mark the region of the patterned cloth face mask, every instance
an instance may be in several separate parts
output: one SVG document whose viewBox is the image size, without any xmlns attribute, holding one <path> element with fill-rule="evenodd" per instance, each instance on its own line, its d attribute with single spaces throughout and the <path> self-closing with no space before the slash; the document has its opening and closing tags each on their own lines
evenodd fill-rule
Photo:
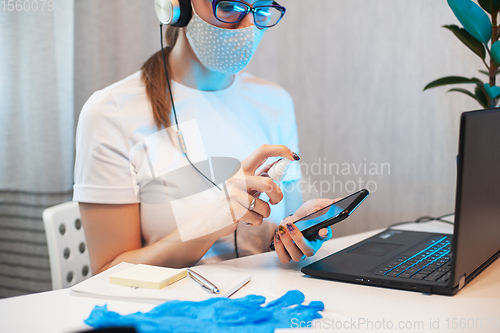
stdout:
<svg viewBox="0 0 500 333">
<path fill-rule="evenodd" d="M 257 48 L 263 36 L 265 29 L 259 29 L 254 25 L 240 29 L 226 29 L 214 26 L 206 22 L 193 12 L 193 16 L 186 28 L 186 35 L 193 50 L 200 61 L 206 68 L 212 71 L 226 74 L 233 75 L 245 68 L 251 59 Z"/>
</svg>

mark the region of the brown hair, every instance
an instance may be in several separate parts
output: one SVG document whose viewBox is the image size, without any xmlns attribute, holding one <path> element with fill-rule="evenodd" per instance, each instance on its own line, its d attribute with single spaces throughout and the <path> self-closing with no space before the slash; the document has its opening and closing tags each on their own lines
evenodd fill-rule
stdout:
<svg viewBox="0 0 500 333">
<path fill-rule="evenodd" d="M 167 95 L 168 91 L 167 83 L 161 50 L 151 56 L 144 64 L 141 69 L 141 78 L 145 86 L 147 96 L 151 104 L 154 120 L 159 130 L 163 125 L 166 129 L 171 126 L 170 117 L 172 107 L 170 97 Z M 169 64 L 169 56 L 178 39 L 180 28 L 169 26 L 168 27 L 165 34 L 165 40 L 167 45 L 164 49 L 166 63 L 168 72 L 172 73 Z"/>
</svg>

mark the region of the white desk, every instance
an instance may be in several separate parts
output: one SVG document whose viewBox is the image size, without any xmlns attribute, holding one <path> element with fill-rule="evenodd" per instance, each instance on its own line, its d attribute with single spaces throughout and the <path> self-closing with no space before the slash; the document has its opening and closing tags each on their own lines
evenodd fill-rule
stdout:
<svg viewBox="0 0 500 333">
<path fill-rule="evenodd" d="M 252 281 L 232 297 L 240 297 L 250 294 L 260 294 L 271 300 L 280 296 L 290 289 L 297 289 L 305 293 L 306 301 L 321 300 L 325 305 L 324 318 L 317 321 L 316 328 L 322 327 L 325 331 L 376 332 L 390 331 L 395 332 L 500 332 L 500 260 L 495 262 L 455 296 L 424 295 L 420 293 L 380 288 L 308 278 L 300 272 L 300 267 L 346 247 L 378 232 L 380 230 L 334 239 L 327 242 L 314 258 L 310 258 L 301 263 L 281 264 L 274 253 L 267 253 L 219 263 L 223 266 L 227 266 L 252 274 Z M 108 300 L 86 297 L 71 296 L 68 289 L 54 291 L 0 300 L 0 332 L 74 332 L 89 329 L 83 322 L 88 316 L 95 305 L 108 304 L 108 309 L 124 314 L 140 311 L 150 311 L 156 304 Z M 451 232 L 453 226 L 433 222 L 419 225 L 401 226 L 400 228 L 425 231 Z M 341 322 L 345 329 L 330 329 L 333 319 L 333 326 Z M 389 327 L 389 321 L 394 329 L 384 330 L 382 325 Z M 497 323 L 497 329 L 492 329 L 492 321 Z M 374 326 L 371 330 L 367 325 L 370 320 Z M 460 329 L 461 319 L 462 324 L 471 328 Z M 406 328 L 396 329 L 401 322 Z M 360 320 L 368 323 L 360 327 Z M 458 326 L 455 330 L 452 326 L 455 321 Z M 478 324 L 482 324 L 483 329 L 478 329 Z M 356 327 L 350 327 L 351 323 L 356 323 Z M 434 328 L 430 327 L 433 320 Z"/>
</svg>

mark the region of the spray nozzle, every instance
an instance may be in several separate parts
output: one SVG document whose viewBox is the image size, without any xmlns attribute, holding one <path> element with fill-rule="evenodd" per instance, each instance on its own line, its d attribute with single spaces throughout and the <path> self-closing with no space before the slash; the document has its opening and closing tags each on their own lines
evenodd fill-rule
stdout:
<svg viewBox="0 0 500 333">
<path fill-rule="evenodd" d="M 271 167 L 268 172 L 269 177 L 273 179 L 274 181 L 279 182 L 283 179 L 286 174 L 286 171 L 289 165 L 292 161 L 287 158 L 283 158 L 280 160 Z"/>
</svg>

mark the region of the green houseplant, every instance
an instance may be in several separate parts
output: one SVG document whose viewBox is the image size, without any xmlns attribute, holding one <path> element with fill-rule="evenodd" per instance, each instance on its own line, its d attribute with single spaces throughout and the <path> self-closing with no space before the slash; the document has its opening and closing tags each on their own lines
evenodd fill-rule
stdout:
<svg viewBox="0 0 500 333">
<path fill-rule="evenodd" d="M 478 4 L 470 0 L 447 0 L 448 4 L 463 27 L 459 27 L 455 25 L 445 25 L 443 27 L 449 30 L 473 52 L 482 59 L 486 69 L 478 71 L 488 77 L 488 82 L 484 82 L 480 79 L 475 77 L 471 78 L 459 76 L 449 76 L 438 79 L 428 84 L 424 89 L 424 91 L 431 88 L 448 85 L 459 84 L 472 84 L 476 86 L 472 91 L 460 88 L 453 88 L 448 91 L 459 92 L 465 94 L 473 98 L 484 108 L 489 108 L 496 107 L 500 101 L 500 87 L 496 85 L 496 77 L 500 72 L 500 42 L 498 41 L 500 36 L 500 28 L 498 25 L 498 18 L 500 10 L 500 0 L 478 0 Z"/>
</svg>

